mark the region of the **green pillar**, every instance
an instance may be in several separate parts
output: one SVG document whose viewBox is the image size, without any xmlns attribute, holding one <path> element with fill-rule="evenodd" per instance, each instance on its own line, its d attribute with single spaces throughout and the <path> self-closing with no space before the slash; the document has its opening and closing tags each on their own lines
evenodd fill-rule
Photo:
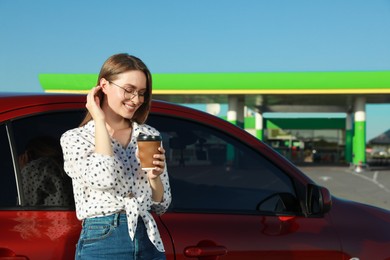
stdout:
<svg viewBox="0 0 390 260">
<path fill-rule="evenodd" d="M 353 161 L 354 165 L 361 165 L 359 164 L 365 165 L 366 161 L 366 152 L 365 154 L 366 146 L 366 124 L 365 101 L 365 97 L 360 97 L 355 100 L 355 116 L 354 125 L 353 148 Z"/>
<path fill-rule="evenodd" d="M 263 139 L 263 130 L 261 129 L 256 129 L 256 137 L 260 140 L 262 141 Z"/>
<path fill-rule="evenodd" d="M 261 113 L 259 112 L 258 111 L 255 115 L 255 127 L 256 133 L 255 131 L 256 136 L 259 140 L 263 140 L 263 117 Z"/>
<path fill-rule="evenodd" d="M 353 161 L 353 156 L 352 158 L 353 150 L 352 152 L 353 142 L 353 130 L 352 126 L 353 124 L 353 118 L 351 113 L 348 113 L 346 117 L 346 121 L 345 140 L 345 161 L 348 163 L 352 163 Z"/>
</svg>

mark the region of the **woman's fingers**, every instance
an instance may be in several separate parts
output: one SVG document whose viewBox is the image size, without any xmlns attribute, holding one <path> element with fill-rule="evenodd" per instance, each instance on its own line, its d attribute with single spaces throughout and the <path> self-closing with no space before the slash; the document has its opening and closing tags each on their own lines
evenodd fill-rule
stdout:
<svg viewBox="0 0 390 260">
<path fill-rule="evenodd" d="M 160 154 L 155 154 L 154 153 L 153 158 L 157 160 L 154 160 L 153 163 L 155 166 L 155 167 L 152 171 L 152 175 L 149 177 L 156 177 L 163 173 L 165 166 L 165 159 L 166 159 L 165 155 L 165 151 L 163 147 L 159 147 Z"/>
<path fill-rule="evenodd" d="M 101 86 L 97 86 L 93 88 L 92 88 L 87 95 L 87 100 L 86 107 L 90 113 L 93 119 L 98 119 L 96 118 L 103 117 L 104 119 L 104 114 L 100 106 L 100 100 L 98 95 L 97 95 L 100 90 L 101 90 Z"/>
</svg>

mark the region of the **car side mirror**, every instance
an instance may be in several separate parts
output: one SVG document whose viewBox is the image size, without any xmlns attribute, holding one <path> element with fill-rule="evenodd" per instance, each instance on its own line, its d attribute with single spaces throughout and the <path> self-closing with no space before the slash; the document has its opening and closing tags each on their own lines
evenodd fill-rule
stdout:
<svg viewBox="0 0 390 260">
<path fill-rule="evenodd" d="M 316 216 L 325 214 L 329 212 L 332 206 L 332 198 L 330 193 L 328 189 L 314 184 L 309 184 L 307 190 L 307 203 L 306 201 L 308 215 L 312 215 Z"/>
<path fill-rule="evenodd" d="M 289 213 L 293 214 L 299 212 L 300 212 L 299 200 L 292 194 L 290 193 L 276 193 L 267 197 L 263 200 L 258 203 L 256 209 L 257 211 L 270 212 L 271 212 L 279 214 L 289 214 Z"/>
</svg>

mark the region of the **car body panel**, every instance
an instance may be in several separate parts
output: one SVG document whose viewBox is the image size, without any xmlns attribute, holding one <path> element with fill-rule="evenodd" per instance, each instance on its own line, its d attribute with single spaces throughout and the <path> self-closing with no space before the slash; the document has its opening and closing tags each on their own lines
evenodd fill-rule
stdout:
<svg viewBox="0 0 390 260">
<path fill-rule="evenodd" d="M 390 224 L 389 211 L 387 210 L 359 203 L 336 198 L 333 198 L 333 203 L 331 215 L 333 223 L 333 225 L 337 231 L 341 241 L 343 251 L 352 257 L 356 257 L 360 259 L 390 259 L 390 236 L 383 236 L 383 234 L 390 234 Z M 374 253 L 376 257 L 372 257 Z"/>
<path fill-rule="evenodd" d="M 343 259 L 340 245 L 337 233 L 332 227 L 329 221 L 329 217 L 307 219 L 303 217 L 287 216 L 282 217 L 274 216 L 267 216 L 223 214 L 224 215 L 212 214 L 170 213 L 166 213 L 161 217 L 171 234 L 174 242 L 177 260 L 188 259 L 188 255 L 185 254 L 186 248 L 191 247 L 206 248 L 216 246 L 225 248 L 226 252 L 221 251 L 222 259 L 230 260 L 253 259 Z M 213 254 L 205 255 L 211 257 Z M 321 239 L 317 238 L 321 235 Z"/>
<path fill-rule="evenodd" d="M 80 221 L 76 219 L 74 211 L 64 211 L 46 210 L 36 211 L 16 210 L 1 211 L 0 216 L 0 228 L 2 231 L 0 238 L 0 258 L 7 256 L 27 257 L 29 259 L 73 259 L 75 247 L 80 233 Z"/>
</svg>

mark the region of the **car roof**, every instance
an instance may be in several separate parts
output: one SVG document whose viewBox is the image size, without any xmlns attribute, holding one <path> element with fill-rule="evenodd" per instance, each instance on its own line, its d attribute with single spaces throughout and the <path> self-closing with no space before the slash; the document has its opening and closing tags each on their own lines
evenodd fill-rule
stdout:
<svg viewBox="0 0 390 260">
<path fill-rule="evenodd" d="M 2 113 L 11 110 L 19 109 L 33 106 L 49 104 L 62 103 L 74 103 L 85 102 L 85 95 L 60 94 L 38 93 L 0 93 L 0 112 Z"/>
</svg>

